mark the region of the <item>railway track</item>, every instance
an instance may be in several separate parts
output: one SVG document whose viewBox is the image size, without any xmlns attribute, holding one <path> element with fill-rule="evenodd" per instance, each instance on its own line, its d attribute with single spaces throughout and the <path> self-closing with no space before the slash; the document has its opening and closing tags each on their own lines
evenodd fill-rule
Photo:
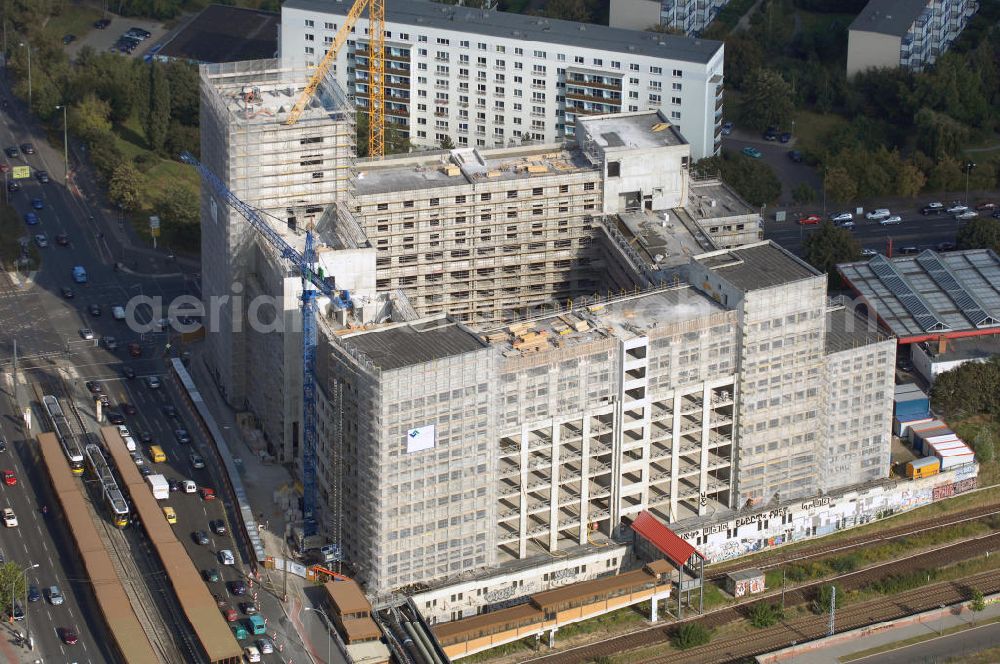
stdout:
<svg viewBox="0 0 1000 664">
<path fill-rule="evenodd" d="M 844 591 L 861 588 L 872 582 L 894 574 L 901 574 L 920 569 L 933 569 L 1000 550 L 1000 532 L 943 546 L 904 559 L 896 560 L 829 579 L 799 586 L 785 592 L 785 606 L 794 606 L 808 602 L 819 587 L 836 581 Z M 529 660 L 549 664 L 574 664 L 602 656 L 609 656 L 666 643 L 678 622 L 661 625 L 573 649 Z M 945 603 L 942 599 L 928 604 L 901 600 L 904 595 L 927 593 L 930 597 L 929 585 L 912 591 L 898 594 L 880 601 L 897 606 L 898 612 L 888 617 L 874 614 L 857 623 L 838 621 L 837 630 L 842 631 L 862 625 L 910 614 Z M 714 611 L 703 616 L 688 618 L 710 628 L 744 619 L 750 608 L 759 601 L 774 602 L 780 593 L 772 593 L 758 600 Z M 794 620 L 785 627 L 785 642 L 776 645 L 770 642 L 766 649 L 752 652 L 758 654 L 788 645 L 793 641 L 801 642 L 818 637 L 808 632 L 797 634 L 791 626 Z M 985 593 L 1000 589 L 1000 572 L 988 572 L 985 578 L 995 579 L 995 584 L 979 588 Z M 680 662 L 687 654 L 671 650 L 669 662 Z M 701 654 L 702 658 L 682 661 L 728 661 L 726 657 L 718 658 Z M 972 581 L 964 580 L 959 585 L 967 590 Z M 761 639 L 767 630 L 751 636 Z M 708 651 L 697 649 L 690 651 L 692 655 Z M 749 656 L 750 651 L 737 656 Z"/>
<path fill-rule="evenodd" d="M 1000 502 L 991 504 L 942 516 L 942 521 L 929 524 L 911 523 L 893 528 L 889 528 L 825 544 L 821 543 L 805 548 L 784 552 L 779 549 L 769 555 L 766 562 L 757 563 L 749 562 L 744 558 L 713 565 L 707 570 L 707 580 L 712 581 L 720 580 L 731 571 L 753 567 L 759 569 L 769 569 L 792 562 L 811 559 L 856 548 L 865 545 L 888 541 L 960 524 L 966 522 L 991 516 L 1000 515 Z"/>
</svg>

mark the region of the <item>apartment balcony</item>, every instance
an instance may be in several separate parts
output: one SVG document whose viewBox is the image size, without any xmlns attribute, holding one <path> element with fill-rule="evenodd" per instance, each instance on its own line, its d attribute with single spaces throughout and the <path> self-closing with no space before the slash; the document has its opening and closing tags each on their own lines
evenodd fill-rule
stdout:
<svg viewBox="0 0 1000 664">
<path fill-rule="evenodd" d="M 573 75 L 571 75 L 566 78 L 567 85 L 571 84 L 583 87 L 591 87 L 599 89 L 621 91 L 622 87 L 622 83 L 621 79 L 616 79 L 614 83 L 608 83 L 591 80 L 582 77 L 578 78 Z"/>
<path fill-rule="evenodd" d="M 620 111 L 620 105 L 619 107 L 611 110 L 595 109 L 588 109 L 577 107 L 568 107 L 565 109 L 567 113 L 571 112 L 576 115 L 602 115 Z"/>
<path fill-rule="evenodd" d="M 397 67 L 388 62 L 385 63 L 384 74 L 387 76 L 397 76 L 408 77 L 410 76 L 410 72 L 409 68 Z M 358 63 L 355 67 L 357 72 L 371 73 L 371 69 L 367 63 Z"/>
<path fill-rule="evenodd" d="M 622 104 L 622 100 L 620 96 L 616 98 L 597 95 L 591 95 L 583 93 L 567 91 L 566 96 L 565 94 L 567 100 L 571 99 L 576 100 L 604 104 L 620 108 Z"/>
</svg>

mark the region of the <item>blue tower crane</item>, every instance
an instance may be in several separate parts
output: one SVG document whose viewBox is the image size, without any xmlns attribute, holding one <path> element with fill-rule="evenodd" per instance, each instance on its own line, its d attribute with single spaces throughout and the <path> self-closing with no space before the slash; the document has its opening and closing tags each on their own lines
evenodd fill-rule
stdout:
<svg viewBox="0 0 1000 664">
<path fill-rule="evenodd" d="M 289 262 L 300 272 L 302 285 L 301 308 L 303 331 L 303 498 L 304 536 L 309 537 L 317 534 L 317 514 L 316 461 L 317 439 L 315 370 L 317 341 L 316 332 L 316 298 L 318 292 L 330 298 L 336 308 L 350 307 L 349 292 L 337 293 L 332 278 L 326 278 L 313 268 L 317 260 L 312 232 L 307 229 L 304 250 L 302 254 L 294 248 L 263 219 L 257 210 L 235 196 L 213 172 L 187 151 L 179 156 L 182 161 L 195 167 L 208 185 L 234 209 Z M 335 544 L 339 548 L 341 544 L 338 540 Z"/>
</svg>

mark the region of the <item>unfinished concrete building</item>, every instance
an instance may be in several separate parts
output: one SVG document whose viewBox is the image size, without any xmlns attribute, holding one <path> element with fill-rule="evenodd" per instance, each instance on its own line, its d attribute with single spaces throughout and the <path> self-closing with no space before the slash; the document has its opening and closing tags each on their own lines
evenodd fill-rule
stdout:
<svg viewBox="0 0 1000 664">
<path fill-rule="evenodd" d="M 286 241 L 302 250 L 305 227 L 318 222 L 330 203 L 347 199 L 355 136 L 354 116 L 336 82 L 328 77 L 297 124 L 291 127 L 282 124 L 306 80 L 304 71 L 284 68 L 279 61 L 256 61 L 201 66 L 201 159 L 238 198 L 261 212 Z M 269 441 L 290 441 L 291 445 L 270 445 L 270 452 L 285 462 L 296 460 L 299 422 L 301 418 L 301 338 L 297 295 L 301 290 L 299 279 L 240 215 L 204 183 L 202 193 L 202 293 L 209 312 L 208 359 L 222 392 L 230 404 L 253 413 Z"/>
</svg>

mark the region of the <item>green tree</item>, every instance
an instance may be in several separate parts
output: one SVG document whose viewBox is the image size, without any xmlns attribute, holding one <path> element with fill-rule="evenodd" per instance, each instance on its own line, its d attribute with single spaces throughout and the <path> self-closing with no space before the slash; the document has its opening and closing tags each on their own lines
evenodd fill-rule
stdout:
<svg viewBox="0 0 1000 664">
<path fill-rule="evenodd" d="M 679 649 L 688 649 L 707 644 L 711 639 L 712 634 L 711 631 L 698 622 L 688 622 L 683 624 L 674 632 L 672 640 L 674 646 Z"/>
<path fill-rule="evenodd" d="M 99 140 L 109 140 L 112 124 L 110 120 L 111 108 L 107 102 L 90 92 L 70 108 L 69 115 L 70 130 L 75 135 L 89 143 Z"/>
<path fill-rule="evenodd" d="M 845 203 L 855 198 L 857 194 L 857 185 L 855 179 L 846 168 L 838 167 L 834 167 L 827 170 L 824 179 L 824 186 L 826 193 L 833 201 Z"/>
<path fill-rule="evenodd" d="M 591 14 L 584 0 L 548 0 L 543 11 L 545 16 L 550 18 L 567 20 L 586 23 L 591 22 L 592 18 Z"/>
<path fill-rule="evenodd" d="M 725 54 L 726 58 L 725 69 L 726 85 L 738 90 L 743 90 L 751 73 L 759 69 L 763 63 L 763 53 L 759 43 L 740 33 L 735 33 L 725 40 Z"/>
<path fill-rule="evenodd" d="M 900 165 L 896 174 L 895 189 L 898 195 L 913 199 L 920 193 L 927 181 L 926 177 L 921 169 L 912 161 L 904 161 Z"/>
<path fill-rule="evenodd" d="M 183 62 L 173 61 L 166 65 L 166 72 L 170 94 L 170 117 L 186 126 L 197 127 L 199 123 L 199 109 L 200 105 L 199 90 L 199 80 L 197 67 Z"/>
<path fill-rule="evenodd" d="M 140 174 L 130 162 L 125 162 L 118 165 L 112 173 L 108 186 L 108 194 L 111 201 L 126 211 L 132 211 L 139 208 L 141 193 L 139 183 Z"/>
<path fill-rule="evenodd" d="M 91 161 L 105 182 L 109 181 L 116 168 L 127 161 L 124 154 L 118 147 L 114 140 L 108 135 L 108 140 L 99 140 L 91 141 L 88 146 Z"/>
<path fill-rule="evenodd" d="M 760 602 L 751 607 L 749 618 L 751 624 L 755 627 L 760 628 L 764 628 L 772 626 L 778 622 L 783 616 L 783 611 L 779 605 L 765 602 Z"/>
<path fill-rule="evenodd" d="M 983 425 L 978 431 L 973 443 L 976 456 L 981 463 L 987 463 L 993 461 L 995 457 L 995 449 L 993 439 L 988 427 Z"/>
<path fill-rule="evenodd" d="M 968 127 L 946 114 L 924 107 L 917 112 L 915 117 L 917 146 L 928 155 L 940 159 L 946 156 L 958 155 L 963 147 L 970 140 L 970 132 Z"/>
<path fill-rule="evenodd" d="M 931 191 L 955 191 L 964 188 L 965 176 L 962 163 L 950 156 L 945 155 L 938 158 L 928 173 L 927 188 Z"/>
<path fill-rule="evenodd" d="M 18 563 L 12 562 L 7 562 L 0 565 L 0 589 L 2 589 L 3 596 L 2 604 L 9 607 L 9 598 L 12 596 L 16 598 L 23 597 L 25 592 L 25 576 L 21 567 Z"/>
<path fill-rule="evenodd" d="M 443 139 L 439 143 L 440 148 L 446 150 L 451 150 L 455 148 L 454 142 L 452 140 L 449 135 L 445 135 Z"/>
<path fill-rule="evenodd" d="M 1000 220 L 984 217 L 980 217 L 971 220 L 959 229 L 957 236 L 957 244 L 959 249 L 981 249 L 988 248 L 1000 254 Z"/>
<path fill-rule="evenodd" d="M 770 166 L 764 162 L 724 149 L 721 156 L 701 159 L 694 166 L 696 172 L 705 175 L 719 176 L 728 184 L 733 187 L 740 196 L 755 208 L 774 201 L 781 195 L 781 183 Z"/>
<path fill-rule="evenodd" d="M 986 606 L 985 599 L 982 591 L 978 589 L 974 589 L 969 604 L 969 608 L 972 613 L 973 623 L 975 625 L 977 614 L 985 610 Z"/>
<path fill-rule="evenodd" d="M 797 204 L 802 205 L 811 203 L 816 200 L 816 191 L 807 182 L 801 182 L 793 189 L 792 194 L 793 201 Z"/>
<path fill-rule="evenodd" d="M 789 125 L 794 112 L 793 96 L 790 86 L 776 70 L 757 68 L 748 74 L 744 90 L 741 117 L 742 122 L 748 127 L 761 130 L 767 127 L 785 127 Z"/>
<path fill-rule="evenodd" d="M 174 227 L 193 226 L 198 224 L 200 212 L 199 192 L 181 181 L 177 181 L 167 186 L 163 194 L 157 203 L 157 210 L 165 226 L 170 225 Z"/>
<path fill-rule="evenodd" d="M 145 118 L 145 133 L 150 149 L 156 152 L 164 152 L 170 119 L 171 102 L 170 87 L 163 65 L 154 60 L 150 65 L 149 92 L 148 106 Z"/>
<path fill-rule="evenodd" d="M 833 279 L 837 278 L 836 264 L 859 260 L 861 256 L 861 246 L 849 230 L 836 226 L 828 221 L 823 221 L 815 231 L 807 235 L 803 243 L 803 256 L 806 261 L 822 272 L 826 273 Z"/>
</svg>

